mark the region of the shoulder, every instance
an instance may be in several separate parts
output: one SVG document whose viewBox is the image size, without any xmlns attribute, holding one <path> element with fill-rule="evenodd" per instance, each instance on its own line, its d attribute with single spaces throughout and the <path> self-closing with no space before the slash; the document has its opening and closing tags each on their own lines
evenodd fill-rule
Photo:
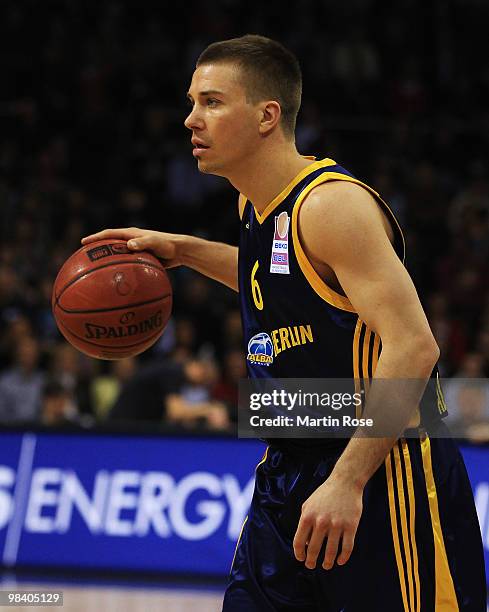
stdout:
<svg viewBox="0 0 489 612">
<path fill-rule="evenodd" d="M 302 204 L 299 216 L 301 227 L 318 227 L 334 234 L 344 231 L 352 232 L 356 234 L 366 231 L 379 232 L 392 241 L 393 237 L 391 226 L 376 198 L 366 187 L 349 181 L 335 180 L 318 185 L 309 193 Z"/>
<path fill-rule="evenodd" d="M 353 252 L 370 248 L 374 242 L 380 244 L 390 244 L 390 230 L 386 225 L 386 220 L 373 194 L 360 185 L 347 181 L 337 181 L 329 181 L 314 188 L 307 196 L 301 206 L 298 217 L 298 225 L 301 241 L 308 245 L 312 253 L 321 253 L 329 259 L 334 260 L 336 255 L 346 251 Z"/>
<path fill-rule="evenodd" d="M 303 213 L 306 211 L 320 213 L 329 217 L 334 216 L 340 219 L 346 219 L 353 215 L 368 218 L 373 214 L 374 218 L 380 218 L 380 213 L 376 199 L 370 191 L 361 185 L 345 180 L 328 181 L 317 186 L 311 191 L 305 199 L 301 208 Z"/>
</svg>

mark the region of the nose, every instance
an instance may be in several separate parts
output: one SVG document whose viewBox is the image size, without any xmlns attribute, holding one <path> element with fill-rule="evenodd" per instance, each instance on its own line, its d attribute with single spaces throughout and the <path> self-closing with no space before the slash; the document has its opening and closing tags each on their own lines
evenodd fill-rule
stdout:
<svg viewBox="0 0 489 612">
<path fill-rule="evenodd" d="M 187 117 L 184 122 L 185 127 L 190 130 L 199 129 L 203 129 L 203 122 L 202 118 L 198 115 L 197 105 L 195 104 Z"/>
</svg>

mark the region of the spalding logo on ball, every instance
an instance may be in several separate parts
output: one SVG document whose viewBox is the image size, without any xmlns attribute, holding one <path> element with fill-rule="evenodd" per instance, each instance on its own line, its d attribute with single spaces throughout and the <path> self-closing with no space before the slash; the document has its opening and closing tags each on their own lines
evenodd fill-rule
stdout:
<svg viewBox="0 0 489 612">
<path fill-rule="evenodd" d="M 85 354 L 101 359 L 119 359 L 139 354 L 154 344 L 162 334 L 170 318 L 172 307 L 172 288 L 166 272 L 160 261 L 149 252 L 133 252 L 128 249 L 125 241 L 119 240 L 93 242 L 79 249 L 64 263 L 55 280 L 52 297 L 52 309 L 59 330 L 70 343 Z"/>
</svg>

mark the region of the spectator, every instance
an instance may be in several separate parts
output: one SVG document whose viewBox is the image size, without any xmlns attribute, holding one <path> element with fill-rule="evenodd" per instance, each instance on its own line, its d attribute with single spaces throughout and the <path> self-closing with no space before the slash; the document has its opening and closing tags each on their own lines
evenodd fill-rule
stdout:
<svg viewBox="0 0 489 612">
<path fill-rule="evenodd" d="M 247 377 L 245 356 L 241 350 L 234 349 L 227 352 L 224 357 L 223 371 L 220 379 L 215 386 L 212 394 L 214 399 L 226 403 L 229 407 L 231 416 L 236 416 L 236 409 L 238 405 L 238 395 L 239 381 Z"/>
<path fill-rule="evenodd" d="M 14 365 L 0 376 L 0 422 L 30 421 L 39 418 L 41 393 L 44 377 L 43 373 L 39 370 L 39 346 L 36 339 L 29 337 L 25 337 L 20 340 L 15 352 Z"/>
<path fill-rule="evenodd" d="M 43 386 L 40 419 L 41 423 L 51 426 L 79 422 L 78 412 L 72 398 L 70 391 L 57 380 L 48 379 Z"/>
<path fill-rule="evenodd" d="M 475 379 L 465 379 L 456 386 L 456 391 L 453 395 L 454 402 L 452 406 L 457 417 L 450 422 L 450 429 L 455 437 L 468 439 L 474 442 L 484 442 L 489 441 L 489 386 L 486 380 Z"/>
<path fill-rule="evenodd" d="M 84 414 L 92 412 L 89 391 L 89 387 L 82 365 L 87 358 L 75 348 L 66 342 L 62 341 L 55 345 L 52 352 L 49 367 L 49 373 L 51 378 L 57 380 L 70 393 L 77 411 Z"/>
<path fill-rule="evenodd" d="M 215 370 L 213 365 L 192 358 L 181 365 L 171 361 L 153 363 L 141 367 L 131 380 L 126 383 L 109 415 L 109 420 L 131 420 L 178 424 L 186 426 L 201 424 L 214 429 L 226 429 L 229 423 L 227 409 L 222 403 L 213 401 L 210 397 L 210 389 L 215 383 Z"/>
<path fill-rule="evenodd" d="M 118 365 L 109 366 L 108 380 L 98 361 L 78 356 L 78 365 L 69 350 L 57 348 L 61 341 L 53 320 L 50 301 L 52 281 L 65 259 L 78 247 L 81 233 L 127 223 L 204 236 L 237 244 L 239 231 L 235 191 L 219 178 L 198 173 L 183 126 L 185 87 L 198 54 L 212 38 L 218 39 L 235 30 L 264 32 L 283 41 L 303 59 L 304 82 L 307 93 L 298 123 L 297 141 L 302 153 L 337 159 L 379 192 L 400 217 L 407 243 L 407 262 L 423 302 L 431 301 L 427 315 L 441 349 L 440 367 L 445 377 L 462 370 L 464 357 L 472 347 L 484 356 L 483 376 L 489 376 L 489 177 L 485 160 L 488 144 L 487 85 L 473 60 L 474 46 L 455 43 L 450 36 L 433 37 L 433 28 L 420 27 L 419 15 L 426 3 L 413 0 L 393 11 L 387 4 L 357 1 L 330 11 L 325 3 L 308 3 L 288 30 L 276 16 L 283 6 L 276 0 L 241 11 L 235 2 L 222 3 L 219 13 L 205 5 L 196 15 L 179 4 L 170 16 L 162 3 L 153 5 L 148 16 L 134 20 L 129 3 L 116 1 L 107 14 L 106 3 L 94 3 L 90 21 L 78 18 L 85 10 L 81 0 L 45 5 L 4 0 L 2 4 L 4 53 L 0 129 L 0 379 L 11 369 L 11 356 L 26 336 L 38 339 L 42 352 L 55 357 L 39 362 L 38 374 L 46 370 L 69 386 L 80 412 L 104 415 L 130 371 L 118 372 Z M 144 381 L 152 359 L 167 357 L 183 367 L 194 354 L 230 355 L 238 371 L 236 351 L 242 351 L 242 329 L 236 294 L 187 269 L 171 271 L 174 294 L 174 319 L 156 346 L 138 358 L 134 379 Z M 225 370 L 215 391 L 230 405 L 235 394 L 233 368 L 224 357 Z M 148 397 L 150 419 L 162 420 L 161 402 L 154 406 L 147 390 L 134 387 L 135 406 L 145 413 L 138 396 Z M 477 19 L 479 1 L 464 14 L 468 32 L 483 28 L 484 18 Z M 442 40 L 442 57 L 432 46 Z M 437 68 L 425 58 L 438 57 Z M 457 68 L 446 59 L 456 56 Z M 338 34 L 348 15 L 348 27 Z"/>
<path fill-rule="evenodd" d="M 34 333 L 33 327 L 28 317 L 17 310 L 9 312 L 3 325 L 3 335 L 0 339 L 0 368 L 8 367 L 10 365 L 11 357 L 19 343 L 23 338 L 32 337 Z"/>
<path fill-rule="evenodd" d="M 451 316 L 449 312 L 449 300 L 447 295 L 442 292 L 435 292 L 430 295 L 427 305 L 427 312 L 429 321 L 435 338 L 440 348 L 440 359 L 439 363 L 442 376 L 446 376 L 453 375 L 455 369 L 461 361 L 467 349 L 467 344 L 468 340 L 467 336 L 466 327 L 463 322 Z"/>
<path fill-rule="evenodd" d="M 478 335 L 476 341 L 476 346 L 482 357 L 483 362 L 482 371 L 482 375 L 489 378 L 489 322 L 488 320 L 487 327 L 481 330 Z"/>
<path fill-rule="evenodd" d="M 167 360 L 150 363 L 141 366 L 130 380 L 122 387 L 118 397 L 107 416 L 108 420 L 121 421 L 143 421 L 160 423 L 164 421 L 166 410 L 166 398 L 173 393 L 177 393 L 185 380 L 182 366 L 171 361 Z"/>
<path fill-rule="evenodd" d="M 233 349 L 242 350 L 242 341 L 243 337 L 242 330 L 242 325 L 240 311 L 236 309 L 232 309 L 227 314 L 224 321 L 224 340 L 226 349 Z"/>
<path fill-rule="evenodd" d="M 378 80 L 380 71 L 378 56 L 371 39 L 368 38 L 364 29 L 357 25 L 349 29 L 346 37 L 342 37 L 340 42 L 336 45 L 333 51 L 332 62 L 333 74 L 350 87 L 360 88 L 366 82 Z"/>
<path fill-rule="evenodd" d="M 109 373 L 96 376 L 92 381 L 90 387 L 90 391 L 94 415 L 99 420 L 104 420 L 116 402 L 120 394 L 122 388 L 130 381 L 134 374 L 137 366 L 136 358 L 128 357 L 128 358 L 117 360 L 109 363 Z"/>
<path fill-rule="evenodd" d="M 185 381 L 177 393 L 169 394 L 166 400 L 166 417 L 168 422 L 180 424 L 189 427 L 199 424 L 215 430 L 225 430 L 229 428 L 230 422 L 228 409 L 224 403 L 212 399 L 211 392 L 217 381 L 217 368 L 213 361 L 192 359 L 184 363 L 184 373 Z"/>
<path fill-rule="evenodd" d="M 476 161 L 471 167 L 469 180 L 453 199 L 450 205 L 448 213 L 451 230 L 455 232 L 463 230 L 464 221 L 471 213 L 478 212 L 489 214 L 489 175 L 485 167 L 483 162 Z"/>
<path fill-rule="evenodd" d="M 456 373 L 455 377 L 445 382 L 445 396 L 448 408 L 448 423 L 451 431 L 457 437 L 467 438 L 481 441 L 487 438 L 489 441 L 489 381 L 485 378 L 484 367 L 484 356 L 478 352 L 468 352 L 463 359 L 460 368 Z"/>
</svg>

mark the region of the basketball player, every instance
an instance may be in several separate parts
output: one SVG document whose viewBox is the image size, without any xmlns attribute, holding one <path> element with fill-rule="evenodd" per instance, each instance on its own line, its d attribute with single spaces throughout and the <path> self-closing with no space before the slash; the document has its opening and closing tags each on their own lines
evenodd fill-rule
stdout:
<svg viewBox="0 0 489 612">
<path fill-rule="evenodd" d="M 349 440 L 272 440 L 258 469 L 252 504 L 237 547 L 224 602 L 225 612 L 284 611 L 360 612 L 485 611 L 485 582 L 481 539 L 471 489 L 460 454 L 452 440 L 443 434 L 444 401 L 421 402 L 421 413 L 416 413 L 423 389 L 435 369 L 439 352 L 412 282 L 404 266 L 404 238 L 393 213 L 377 193 L 331 159 L 316 160 L 301 156 L 295 148 L 294 129 L 301 98 L 301 72 L 296 58 L 279 43 L 263 37 L 250 35 L 210 45 L 200 56 L 187 94 L 192 108 L 184 124 L 192 133 L 193 153 L 200 171 L 226 177 L 240 194 L 241 237 L 239 251 L 235 247 L 191 237 L 134 228 L 104 230 L 83 240 L 84 244 L 103 238 L 123 238 L 133 250 L 150 249 L 170 267 L 184 264 L 240 292 L 245 346 L 256 337 L 272 339 L 273 353 L 263 348 L 267 364 L 248 356 L 249 377 L 317 377 L 369 379 L 370 387 L 365 413 L 375 416 L 386 404 L 398 420 L 399 436 L 372 438 L 359 431 Z M 422 379 L 422 389 L 387 398 L 378 379 Z M 309 332 L 304 342 L 293 332 L 302 325 Z M 416 439 L 403 436 L 407 428 L 418 430 Z M 278 253 L 275 241 L 285 246 Z"/>
</svg>

